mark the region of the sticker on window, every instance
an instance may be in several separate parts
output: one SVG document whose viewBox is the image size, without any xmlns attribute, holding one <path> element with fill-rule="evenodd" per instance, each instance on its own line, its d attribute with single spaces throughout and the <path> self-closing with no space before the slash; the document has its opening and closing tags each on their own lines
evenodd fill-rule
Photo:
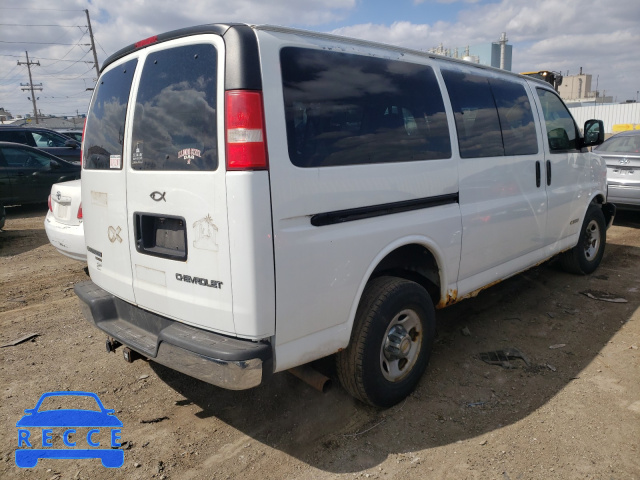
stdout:
<svg viewBox="0 0 640 480">
<path fill-rule="evenodd" d="M 136 145 L 134 153 L 133 151 L 132 160 L 132 165 L 139 165 L 143 163 L 143 143 L 141 142 L 137 142 Z"/>
<path fill-rule="evenodd" d="M 117 169 L 121 168 L 121 156 L 119 155 L 110 155 L 110 168 L 113 169 Z"/>
<path fill-rule="evenodd" d="M 178 153 L 178 159 L 184 159 L 186 162 L 186 164 L 191 164 L 191 161 L 195 159 L 197 156 L 197 158 L 201 158 L 201 152 L 199 149 L 191 148 L 187 148 L 180 150 Z"/>
</svg>

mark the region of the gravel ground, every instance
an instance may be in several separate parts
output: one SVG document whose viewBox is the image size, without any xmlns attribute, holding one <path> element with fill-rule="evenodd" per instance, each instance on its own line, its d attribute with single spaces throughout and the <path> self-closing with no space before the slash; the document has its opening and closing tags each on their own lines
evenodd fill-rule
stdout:
<svg viewBox="0 0 640 480">
<path fill-rule="evenodd" d="M 0 440 L 0 478 L 59 479 L 83 478 L 100 479 L 334 479 L 640 479 L 640 214 L 622 212 L 610 230 L 603 264 L 591 277 L 566 274 L 552 263 L 541 265 L 438 313 L 438 335 L 431 362 L 417 390 L 401 404 L 387 410 L 372 409 L 350 398 L 334 379 L 333 388 L 323 395 L 288 373 L 277 374 L 267 386 L 240 392 L 224 391 L 143 359 L 127 365 L 120 354 L 106 354 L 103 334 L 83 320 L 72 285 L 87 278 L 83 264 L 63 257 L 49 245 L 42 226 L 47 207 L 9 208 L 6 228 L 0 235 L 0 346 L 34 332 L 38 337 L 0 350 L 0 413 L 4 433 Z M 26 408 L 32 408 L 42 393 L 60 390 L 94 391 L 123 423 L 122 438 L 125 462 L 121 469 L 105 469 L 98 460 L 41 460 L 34 469 L 17 469 L 14 456 L 18 441 L 17 423 Z M 515 347 L 529 360 L 511 359 L 510 368 L 484 363 L 479 354 Z M 330 358 L 315 365 L 333 377 Z M 54 429 L 54 447 L 61 443 L 60 432 Z M 614 298 L 625 299 L 625 303 L 605 301 Z"/>
</svg>

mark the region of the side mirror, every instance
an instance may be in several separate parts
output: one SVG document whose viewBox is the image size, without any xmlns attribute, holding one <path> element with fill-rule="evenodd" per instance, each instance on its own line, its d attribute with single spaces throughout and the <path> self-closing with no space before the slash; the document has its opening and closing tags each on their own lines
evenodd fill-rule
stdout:
<svg viewBox="0 0 640 480">
<path fill-rule="evenodd" d="M 64 145 L 67 147 L 74 148 L 74 149 L 79 147 L 79 145 L 77 141 L 70 139 L 68 140 L 66 140 Z"/>
<path fill-rule="evenodd" d="M 60 163 L 54 160 L 51 160 L 50 163 L 50 168 L 53 169 L 57 169 L 61 168 L 61 167 Z"/>
<path fill-rule="evenodd" d="M 583 147 L 587 147 L 599 145 L 604 142 L 604 125 L 602 120 L 597 120 L 593 119 L 591 120 L 587 120 L 584 125 L 584 134 Z"/>
</svg>

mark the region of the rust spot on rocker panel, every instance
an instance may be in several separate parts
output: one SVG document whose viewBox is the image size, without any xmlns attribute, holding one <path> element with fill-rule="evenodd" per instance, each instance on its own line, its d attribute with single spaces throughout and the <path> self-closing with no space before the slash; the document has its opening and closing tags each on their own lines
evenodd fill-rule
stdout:
<svg viewBox="0 0 640 480">
<path fill-rule="evenodd" d="M 445 308 L 445 307 L 453 304 L 457 302 L 458 301 L 457 296 L 457 290 L 453 289 L 452 289 L 447 292 L 447 293 L 445 298 L 441 300 L 440 301 L 436 306 L 437 309 Z"/>
<path fill-rule="evenodd" d="M 457 296 L 457 290 L 452 289 L 448 291 L 446 297 L 439 302 L 436 306 L 436 309 L 441 309 L 465 299 L 475 297 L 482 291 L 500 283 L 510 277 L 539 266 L 546 262 L 553 257 L 548 257 L 531 266 L 500 279 L 494 281 L 472 292 L 460 297 Z"/>
</svg>

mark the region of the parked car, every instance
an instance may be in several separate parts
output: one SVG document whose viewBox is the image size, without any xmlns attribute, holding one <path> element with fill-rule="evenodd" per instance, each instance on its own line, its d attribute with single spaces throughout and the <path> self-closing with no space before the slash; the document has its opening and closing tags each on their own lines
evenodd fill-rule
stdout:
<svg viewBox="0 0 640 480">
<path fill-rule="evenodd" d="M 548 83 L 509 72 L 412 50 L 337 36 L 270 26 L 213 24 L 160 34 L 122 49 L 105 61 L 89 108 L 83 144 L 82 192 L 89 281 L 74 285 L 86 319 L 105 333 L 110 351 L 122 343 L 125 358 L 131 359 L 131 351 L 214 385 L 237 390 L 259 386 L 272 375 L 334 354 L 340 381 L 349 393 L 366 403 L 386 408 L 402 400 L 413 390 L 425 370 L 435 338 L 435 311 L 476 294 L 500 281 L 559 255 L 566 270 L 587 275 L 599 267 L 615 208 L 606 201 L 606 164 L 585 148 L 604 141 L 603 121 L 587 120 L 583 135 L 563 101 Z"/>
<path fill-rule="evenodd" d="M 0 126 L 0 141 L 18 143 L 38 148 L 48 153 L 67 161 L 79 163 L 81 158 L 80 142 L 55 131 L 44 128 L 28 126 Z"/>
<path fill-rule="evenodd" d="M 49 210 L 44 221 L 45 230 L 50 243 L 62 254 L 76 260 L 86 261 L 86 255 L 81 198 L 81 180 L 73 180 L 68 182 L 58 183 L 52 186 L 48 201 Z"/>
<path fill-rule="evenodd" d="M 640 130 L 622 132 L 609 138 L 603 144 L 592 150 L 606 161 L 607 167 L 608 200 L 623 209 L 640 209 Z"/>
<path fill-rule="evenodd" d="M 44 203 L 53 184 L 80 178 L 80 164 L 69 162 L 35 148 L 15 143 L 5 142 L 0 142 L 0 217 L 4 214 L 4 206 L 9 205 Z M 0 229 L 3 222 L 0 218 Z"/>
<path fill-rule="evenodd" d="M 82 142 L 83 134 L 83 133 L 82 129 L 56 129 L 57 132 L 70 138 L 80 143 Z"/>
</svg>

